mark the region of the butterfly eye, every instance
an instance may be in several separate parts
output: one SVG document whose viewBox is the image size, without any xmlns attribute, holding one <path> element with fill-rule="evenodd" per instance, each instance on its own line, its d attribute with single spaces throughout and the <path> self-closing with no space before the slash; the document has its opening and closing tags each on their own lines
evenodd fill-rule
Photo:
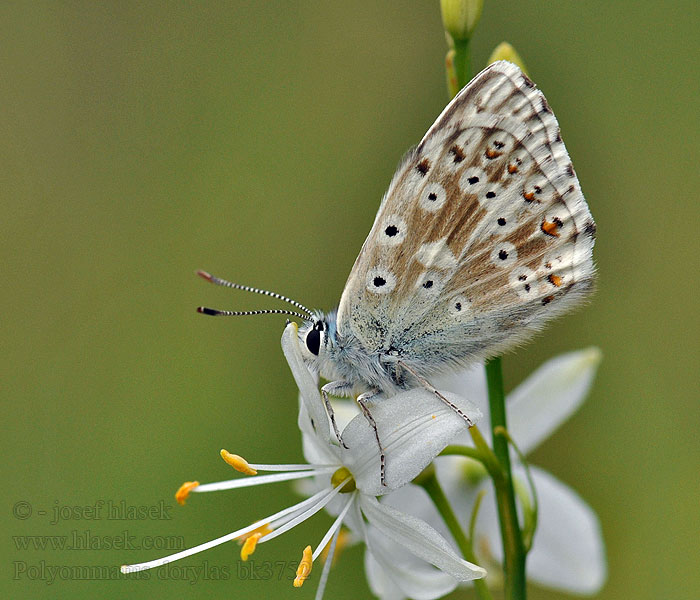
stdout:
<svg viewBox="0 0 700 600">
<path fill-rule="evenodd" d="M 306 337 L 305 342 L 308 349 L 313 355 L 317 356 L 319 355 L 321 339 L 321 333 L 323 329 L 323 323 L 319 320 L 309 332 Z"/>
<path fill-rule="evenodd" d="M 306 345 L 309 351 L 314 355 L 318 356 L 320 349 L 320 333 L 317 329 L 312 329 L 306 337 Z"/>
</svg>

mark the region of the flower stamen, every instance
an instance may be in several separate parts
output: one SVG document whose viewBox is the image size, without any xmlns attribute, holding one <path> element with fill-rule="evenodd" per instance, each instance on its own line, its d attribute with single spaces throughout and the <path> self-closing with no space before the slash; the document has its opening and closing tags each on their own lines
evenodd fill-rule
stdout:
<svg viewBox="0 0 700 600">
<path fill-rule="evenodd" d="M 342 527 L 337 533 L 336 538 L 336 546 L 334 556 L 330 557 L 330 552 L 332 544 L 328 544 L 323 550 L 321 554 L 322 561 L 327 562 L 331 558 L 333 564 L 334 566 L 343 549 L 350 545 L 352 537 L 349 531 Z"/>
<path fill-rule="evenodd" d="M 341 531 L 340 527 L 335 533 L 330 542 L 326 548 L 328 551 L 323 567 L 317 589 L 316 600 L 322 600 L 330 572 L 331 566 L 335 564 L 335 556 L 336 545 Z"/>
<path fill-rule="evenodd" d="M 193 491 L 200 493 L 217 491 L 255 486 L 269 483 L 287 481 L 312 477 L 329 472 L 334 468 L 323 467 L 319 468 L 315 468 L 290 472 L 274 473 L 267 475 L 257 475 L 253 477 L 242 478 L 212 483 L 202 484 L 194 489 Z"/>
<path fill-rule="evenodd" d="M 322 539 L 313 553 L 313 560 L 316 560 L 321 553 L 326 549 L 336 532 L 340 530 L 343 521 L 352 504 L 353 498 L 350 497 L 342 510 L 336 518 L 334 522 Z"/>
<path fill-rule="evenodd" d="M 275 523 L 276 529 L 271 533 L 263 537 L 259 543 L 263 543 L 275 538 L 303 522 L 321 510 L 336 497 L 340 490 L 336 488 L 329 491 L 328 489 L 322 490 L 313 497 L 319 497 L 312 506 L 302 512 L 299 510 L 295 511 L 295 516 L 284 524 L 279 526 Z M 284 515 L 292 513 L 290 511 Z M 268 519 L 271 521 L 274 519 Z"/>
<path fill-rule="evenodd" d="M 220 454 L 223 460 L 237 471 L 249 475 L 257 475 L 257 471 L 251 467 L 249 463 L 245 459 L 238 455 L 233 454 L 224 449 L 221 449 Z"/>
<path fill-rule="evenodd" d="M 249 556 L 253 554 L 260 539 L 275 530 L 268 522 L 265 522 L 257 528 L 251 532 L 243 535 L 238 538 L 239 543 L 242 547 L 240 552 L 241 560 L 246 561 L 248 560 Z"/>
<path fill-rule="evenodd" d="M 312 549 L 310 545 L 303 550 L 303 557 L 297 569 L 295 578 L 293 583 L 294 587 L 301 587 L 310 574 L 312 569 L 313 560 L 312 559 Z"/>
<path fill-rule="evenodd" d="M 198 481 L 190 481 L 182 484 L 175 494 L 175 499 L 180 505 L 184 505 L 187 498 L 192 490 L 196 488 L 200 485 Z"/>
<path fill-rule="evenodd" d="M 241 538 L 260 529 L 260 525 L 255 523 L 243 528 L 210 541 L 165 557 L 141 563 L 121 566 L 121 573 L 132 573 L 158 567 L 209 549 L 232 540 Z M 298 514 L 310 505 L 314 505 L 314 513 L 323 508 L 336 495 L 324 489 L 303 501 L 267 517 L 263 520 L 268 523 L 276 522 L 291 514 Z M 276 535 L 279 529 L 274 532 L 259 539 L 260 543 Z"/>
<path fill-rule="evenodd" d="M 240 556 L 242 561 L 248 561 L 249 556 L 253 554 L 256 548 L 258 540 L 264 535 L 259 532 L 252 534 L 246 538 L 241 548 L 240 552 Z"/>
</svg>

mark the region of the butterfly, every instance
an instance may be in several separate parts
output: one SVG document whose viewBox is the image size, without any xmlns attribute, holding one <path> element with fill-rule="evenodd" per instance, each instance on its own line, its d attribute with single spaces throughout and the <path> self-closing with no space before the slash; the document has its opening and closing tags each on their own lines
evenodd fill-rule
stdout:
<svg viewBox="0 0 700 600">
<path fill-rule="evenodd" d="M 449 103 L 419 143 L 402 160 L 382 200 L 373 225 L 350 272 L 336 312 L 310 311 L 299 303 L 275 293 L 236 284 L 199 272 L 212 283 L 269 295 L 289 302 L 302 311 L 271 310 L 238 312 L 197 309 L 211 315 L 286 313 L 305 319 L 298 331 L 307 366 L 328 381 L 321 389 L 336 436 L 343 444 L 328 396 L 354 397 L 373 429 L 381 450 L 381 442 L 370 408 L 372 402 L 420 385 L 436 394 L 471 425 L 470 419 L 430 384 L 430 379 L 501 354 L 522 342 L 556 316 L 572 308 L 592 291 L 595 272 L 592 257 L 596 228 L 561 136 L 557 121 L 543 94 L 516 65 L 500 60 L 482 71 Z M 381 475 L 384 484 L 384 457 L 382 452 Z"/>
</svg>

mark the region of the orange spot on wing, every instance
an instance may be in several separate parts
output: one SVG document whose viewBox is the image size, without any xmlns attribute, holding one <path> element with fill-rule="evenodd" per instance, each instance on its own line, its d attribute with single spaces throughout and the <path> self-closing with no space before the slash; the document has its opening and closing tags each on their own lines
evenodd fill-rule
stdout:
<svg viewBox="0 0 700 600">
<path fill-rule="evenodd" d="M 559 233 L 557 231 L 559 225 L 555 222 L 550 222 L 544 219 L 541 225 L 541 230 L 548 235 L 555 237 L 559 237 Z"/>
<path fill-rule="evenodd" d="M 523 192 L 523 197 L 524 197 L 526 201 L 530 202 L 534 200 L 535 196 L 535 193 L 533 192 Z"/>
<path fill-rule="evenodd" d="M 507 168 L 508 172 L 511 174 L 517 173 L 518 171 L 518 167 L 516 166 L 517 165 L 509 164 Z"/>
<path fill-rule="evenodd" d="M 553 284 L 554 286 L 559 287 L 562 285 L 562 281 L 563 281 L 561 277 L 553 274 L 550 274 L 548 277 L 549 282 Z"/>
<path fill-rule="evenodd" d="M 485 152 L 486 157 L 490 159 L 493 159 L 498 157 L 502 155 L 502 152 L 499 152 L 490 148 L 488 148 Z"/>
</svg>

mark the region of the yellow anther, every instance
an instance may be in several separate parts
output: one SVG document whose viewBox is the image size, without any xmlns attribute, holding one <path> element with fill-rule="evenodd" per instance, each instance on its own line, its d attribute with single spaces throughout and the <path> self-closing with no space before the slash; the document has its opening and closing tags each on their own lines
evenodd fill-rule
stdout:
<svg viewBox="0 0 700 600">
<path fill-rule="evenodd" d="M 312 550 L 311 546 L 307 546 L 303 551 L 303 556 L 296 572 L 296 576 L 293 583 L 294 587 L 301 587 L 310 574 L 312 569 Z"/>
<path fill-rule="evenodd" d="M 241 548 L 240 555 L 242 561 L 247 561 L 250 555 L 254 553 L 259 539 L 264 535 L 258 532 L 259 533 L 254 533 L 247 537 Z"/>
<path fill-rule="evenodd" d="M 257 471 L 250 467 L 249 463 L 245 459 L 240 456 L 230 453 L 223 448 L 220 452 L 221 456 L 225 462 L 231 466 L 236 470 L 242 473 L 250 475 L 257 475 Z"/>
<path fill-rule="evenodd" d="M 184 505 L 186 500 L 189 495 L 191 491 L 200 485 L 198 481 L 194 481 L 190 482 L 186 482 L 182 484 L 175 494 L 175 499 L 180 505 Z"/>
<path fill-rule="evenodd" d="M 270 533 L 275 530 L 267 523 L 261 523 L 261 525 L 252 531 L 237 538 L 239 543 L 243 543 L 250 537 L 256 534 L 260 534 L 260 538 Z"/>
</svg>

